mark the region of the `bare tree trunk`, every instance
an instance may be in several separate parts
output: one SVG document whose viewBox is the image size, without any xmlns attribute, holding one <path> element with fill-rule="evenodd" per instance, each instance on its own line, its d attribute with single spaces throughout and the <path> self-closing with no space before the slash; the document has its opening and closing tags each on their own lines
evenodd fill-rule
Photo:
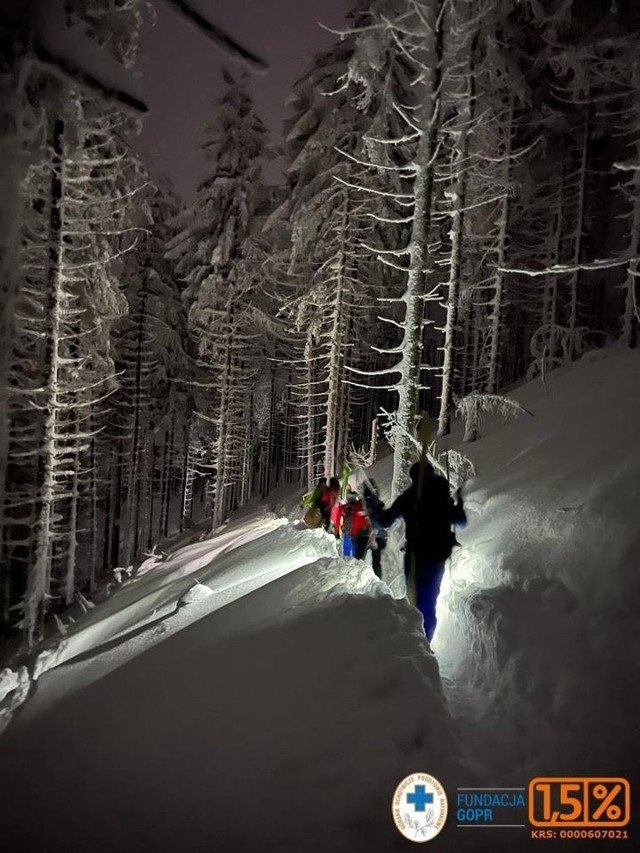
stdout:
<svg viewBox="0 0 640 853">
<path fill-rule="evenodd" d="M 422 336 L 428 255 L 428 242 L 431 223 L 434 172 L 433 159 L 436 146 L 439 112 L 439 93 L 443 40 L 442 23 L 436 24 L 442 3 L 438 0 L 429 11 L 431 18 L 428 36 L 431 60 L 430 67 L 424 71 L 421 85 L 424 86 L 423 105 L 418 117 L 423 130 L 415 160 L 415 175 L 413 187 L 414 204 L 409 249 L 409 268 L 406 287 L 402 300 L 405 304 L 404 331 L 402 343 L 402 357 L 399 365 L 400 379 L 397 385 L 398 401 L 392 485 L 392 499 L 403 491 L 414 451 L 412 437 L 415 433 L 417 412 L 418 390 L 421 383 Z"/>
<path fill-rule="evenodd" d="M 306 380 L 305 406 L 306 415 L 305 433 L 306 437 L 305 446 L 306 482 L 307 488 L 311 490 L 315 477 L 315 453 L 314 449 L 315 437 L 315 409 L 313 392 L 314 386 L 313 354 L 316 348 L 313 333 L 309 328 L 307 335 L 305 346 Z"/>
<path fill-rule="evenodd" d="M 23 96 L 23 85 L 22 81 L 25 65 L 20 54 L 19 34 L 4 25 L 0 25 L 0 138 L 0 385 L 0 509 L 4 506 L 10 436 L 9 431 L 9 408 L 7 398 L 15 329 L 15 303 L 18 286 L 18 267 L 20 212 L 19 187 L 22 168 L 22 141 L 20 137 L 21 113 L 20 103 Z"/>
<path fill-rule="evenodd" d="M 192 431 L 193 425 L 191 421 L 187 426 L 185 440 L 184 472 L 182 502 L 181 523 L 181 531 L 186 530 L 187 522 L 191 515 L 193 499 L 193 489 L 195 476 L 193 464 L 192 451 Z"/>
<path fill-rule="evenodd" d="M 110 562 L 106 564 L 111 568 L 120 565 L 121 555 L 121 544 L 122 538 L 121 534 L 122 516 L 123 476 L 125 453 L 124 438 L 120 437 L 119 446 L 116 456 L 116 478 L 113 493 L 113 507 L 112 511 L 113 523 L 112 529 L 109 533 L 111 539 L 110 556 Z"/>
<path fill-rule="evenodd" d="M 465 42 L 461 50 L 470 52 L 465 59 L 463 90 L 455 105 L 460 129 L 453 129 L 454 139 L 451 162 L 453 180 L 452 195 L 453 207 L 451 229 L 451 248 L 449 278 L 447 285 L 446 317 L 444 331 L 442 380 L 438 426 L 438 435 L 443 436 L 449 434 L 450 428 L 454 380 L 454 373 L 458 331 L 458 320 L 461 284 L 461 269 L 469 163 L 470 135 L 473 131 L 471 125 L 474 119 L 476 102 L 474 74 L 475 70 L 475 55 L 479 36 L 477 32 L 468 49 Z M 472 11 L 472 4 L 467 4 L 467 18 L 456 26 L 467 25 Z"/>
<path fill-rule="evenodd" d="M 637 341 L 639 318 L 638 292 L 640 276 L 640 263 L 637 258 L 640 250 L 640 170 L 634 173 L 634 177 L 631 185 L 633 194 L 633 212 L 629 248 L 629 253 L 632 258 L 627 269 L 627 275 L 625 283 L 625 303 L 623 319 L 621 340 L 627 347 L 635 346 Z"/>
<path fill-rule="evenodd" d="M 506 127 L 506 137 L 503 155 L 505 164 L 504 196 L 501 205 L 498 227 L 498 240 L 496 256 L 496 269 L 493 281 L 493 297 L 491 301 L 489 374 L 487 385 L 487 393 L 495 394 L 499 384 L 500 363 L 503 320 L 505 273 L 502 271 L 505 265 L 510 209 L 512 158 L 514 103 L 514 97 L 510 94 L 510 104 Z"/>
<path fill-rule="evenodd" d="M 152 549 L 156 541 L 154 533 L 155 515 L 155 504 L 156 500 L 155 491 L 155 472 L 157 468 L 157 463 L 158 449 L 153 435 L 147 440 L 152 442 L 151 452 L 147 449 L 146 458 L 152 462 L 149 471 L 149 463 L 145 467 L 145 475 L 144 479 L 145 487 L 145 522 L 147 533 L 146 540 L 146 544 L 148 551 Z"/>
<path fill-rule="evenodd" d="M 70 473 L 65 478 L 69 483 L 69 510 L 68 527 L 66 532 L 67 548 L 65 563 L 63 588 L 65 603 L 69 607 L 74 600 L 77 581 L 76 576 L 76 571 L 78 539 L 81 459 L 81 432 L 80 413 L 83 409 L 78 409 L 76 405 L 80 402 L 78 393 L 74 391 L 67 394 L 68 404 L 71 408 L 66 412 L 67 420 L 71 421 L 69 429 L 71 438 L 67 441 L 68 449 L 68 454 L 71 460 Z M 80 331 L 77 316 L 71 325 L 72 335 L 71 339 L 66 342 L 66 352 L 69 358 L 79 364 L 79 349 L 77 336 Z"/>
<path fill-rule="evenodd" d="M 572 266 L 577 266 L 581 262 L 584 231 L 584 219 L 589 141 L 591 121 L 590 89 L 587 93 L 587 105 L 583 122 L 583 131 L 580 158 L 578 197 L 574 232 L 572 236 L 573 242 L 573 254 L 571 260 Z M 569 281 L 570 293 L 569 324 L 569 353 L 571 361 L 575 359 L 577 352 L 577 319 L 579 303 L 579 292 L 581 277 L 580 271 L 576 269 L 570 276 Z"/>
<path fill-rule="evenodd" d="M 162 470 L 161 474 L 162 480 L 160 507 L 159 534 L 160 538 L 166 538 L 168 534 L 169 520 L 169 510 L 171 503 L 171 477 L 173 457 L 173 445 L 175 430 L 175 407 L 172 406 L 171 411 L 169 429 L 164 431 L 164 440 Z"/>
<path fill-rule="evenodd" d="M 51 147 L 53 153 L 52 168 L 48 258 L 47 295 L 44 313 L 47 325 L 45 332 L 46 342 L 45 353 L 46 379 L 43 406 L 45 417 L 43 441 L 38 464 L 38 495 L 34 537 L 35 543 L 34 562 L 28 577 L 24 606 L 26 628 L 29 647 L 33 647 L 35 640 L 43 635 L 46 601 L 49 594 L 51 563 L 52 519 L 55 494 L 56 438 L 58 420 L 58 385 L 60 362 L 61 312 L 62 289 L 61 272 L 63 253 L 63 245 L 61 237 L 64 202 L 64 122 L 57 118 L 52 127 Z"/>
<path fill-rule="evenodd" d="M 438 435 L 445 436 L 450 432 L 451 413 L 453 393 L 454 367 L 460 293 L 460 279 L 464 225 L 464 211 L 466 196 L 466 174 L 465 169 L 469 147 L 467 126 L 471 119 L 471 111 L 468 100 L 465 100 L 466 109 L 461 110 L 460 117 L 463 129 L 459 133 L 452 159 L 452 170 L 456 177 L 453 189 L 454 210 L 452 215 L 450 272 L 447 288 L 446 319 L 444 329 L 442 380 L 442 388 L 438 424 Z"/>
<path fill-rule="evenodd" d="M 148 275 L 145 275 L 142 289 L 136 340 L 133 403 L 133 420 L 128 468 L 127 513 L 126 529 L 124 531 L 123 563 L 127 566 L 132 565 L 138 557 L 141 538 L 139 529 L 140 519 L 140 506 L 145 484 L 141 482 L 140 468 L 142 460 L 143 436 L 143 411 L 144 399 L 143 390 L 145 331 L 145 324 L 149 283 Z"/>
<path fill-rule="evenodd" d="M 89 531 L 88 531 L 90 546 L 89 561 L 88 588 L 91 593 L 95 590 L 98 558 L 98 543 L 99 539 L 98 530 L 98 508 L 99 504 L 98 491 L 98 462 L 96 446 L 97 440 L 95 435 L 91 438 L 90 453 L 90 479 L 89 498 L 90 502 Z M 93 418 L 91 422 L 93 426 Z"/>
<path fill-rule="evenodd" d="M 261 459 L 261 474 L 259 486 L 259 491 L 260 497 L 264 500 L 269 493 L 271 485 L 271 480 L 273 461 L 273 439 L 275 424 L 275 369 L 272 364 L 270 369 L 269 392 L 269 413 L 267 423 L 267 427 Z"/>
<path fill-rule="evenodd" d="M 342 389 L 342 370 L 345 324 L 344 309 L 346 253 L 345 238 L 349 224 L 349 192 L 345 187 L 343 194 L 340 260 L 340 265 L 336 275 L 336 284 L 333 311 L 329 360 L 326 433 L 325 438 L 325 454 L 324 469 L 326 478 L 333 476 L 338 469 L 337 448 L 339 424 L 340 393 Z"/>
<path fill-rule="evenodd" d="M 545 295 L 543 307 L 543 323 L 547 325 L 553 330 L 557 326 L 558 318 L 558 306 L 557 302 L 558 292 L 558 279 L 555 275 L 549 277 L 548 284 L 545 290 Z M 562 174 L 560 180 L 558 191 L 558 198 L 555 221 L 555 251 L 552 263 L 557 264 L 561 263 L 563 222 L 564 216 L 564 175 Z"/>
<path fill-rule="evenodd" d="M 76 564 L 78 540 L 78 515 L 80 492 L 79 478 L 80 474 L 80 449 L 77 436 L 79 429 L 77 412 L 72 412 L 71 415 L 74 421 L 75 440 L 71 452 L 73 456 L 72 469 L 70 480 L 70 509 L 67 535 L 68 541 L 64 585 L 64 592 L 65 604 L 71 605 L 74 600 L 76 585 Z"/>
<path fill-rule="evenodd" d="M 625 302 L 622 326 L 621 340 L 627 346 L 635 346 L 637 342 L 638 330 L 640 323 L 640 309 L 638 305 L 640 272 L 640 263 L 637 259 L 640 249 L 640 140 L 636 144 L 637 167 L 629 184 L 629 189 L 632 200 L 632 216 L 629 237 L 629 256 L 634 259 L 629 262 L 625 284 Z M 640 97 L 640 60 L 636 59 L 633 66 L 632 79 L 634 96 L 636 100 Z M 634 132 L 639 133 L 640 129 L 637 125 Z"/>
<path fill-rule="evenodd" d="M 224 368 L 220 381 L 220 392 L 218 432 L 216 444 L 216 472 L 214 494 L 213 523 L 212 528 L 214 532 L 224 522 L 227 512 L 227 504 L 228 428 L 228 413 L 232 376 L 232 348 L 228 341 Z M 228 318 L 229 325 L 232 321 L 232 311 L 229 307 Z"/>
<path fill-rule="evenodd" d="M 249 407 L 244 428 L 245 438 L 243 448 L 240 481 L 240 505 L 243 506 L 250 500 L 252 492 L 252 473 L 253 437 L 254 403 L 252 393 L 249 400 Z"/>
</svg>

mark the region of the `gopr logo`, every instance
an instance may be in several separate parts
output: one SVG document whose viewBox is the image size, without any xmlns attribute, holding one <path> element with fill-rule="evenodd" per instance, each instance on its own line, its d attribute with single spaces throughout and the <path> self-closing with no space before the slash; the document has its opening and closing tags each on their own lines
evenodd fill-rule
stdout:
<svg viewBox="0 0 640 853">
<path fill-rule="evenodd" d="M 392 812 L 395 824 L 404 837 L 416 843 L 423 843 L 431 840 L 439 834 L 445 824 L 448 813 L 448 801 L 442 784 L 434 777 L 426 773 L 414 773 L 404 778 L 397 787 L 392 802 Z"/>
</svg>

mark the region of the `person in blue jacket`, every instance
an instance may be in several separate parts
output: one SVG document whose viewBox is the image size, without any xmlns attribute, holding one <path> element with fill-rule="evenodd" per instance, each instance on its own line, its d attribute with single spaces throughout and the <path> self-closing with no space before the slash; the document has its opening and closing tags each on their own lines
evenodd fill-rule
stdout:
<svg viewBox="0 0 640 853">
<path fill-rule="evenodd" d="M 436 604 L 444 572 L 445 563 L 457 542 L 452 527 L 466 524 L 466 515 L 459 489 L 455 503 L 451 497 L 447 480 L 436 472 L 430 462 L 424 462 L 421 478 L 420 463 L 415 463 L 410 470 L 411 485 L 389 507 L 380 512 L 379 520 L 386 528 L 403 516 L 406 527 L 406 543 L 404 563 L 405 578 L 408 584 L 413 568 L 415 571 L 415 605 L 423 614 L 426 637 L 431 641 L 436 627 Z M 418 484 L 422 478 L 422 487 L 419 494 Z"/>
</svg>

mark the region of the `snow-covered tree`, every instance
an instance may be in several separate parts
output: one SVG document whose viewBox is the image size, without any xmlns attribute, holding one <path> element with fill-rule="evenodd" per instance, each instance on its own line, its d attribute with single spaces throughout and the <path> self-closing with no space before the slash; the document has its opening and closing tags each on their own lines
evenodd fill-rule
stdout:
<svg viewBox="0 0 640 853">
<path fill-rule="evenodd" d="M 294 391 L 298 402 L 301 439 L 301 465 L 308 485 L 321 473 L 329 477 L 339 472 L 352 442 L 362 443 L 373 418 L 361 416 L 377 393 L 368 366 L 367 344 L 381 342 L 377 328 L 378 298 L 390 294 L 396 273 L 385 276 L 374 260 L 381 231 L 393 229 L 388 212 L 388 195 L 373 185 L 370 159 L 384 160 L 387 173 L 404 172 L 387 157 L 381 157 L 375 135 L 385 133 L 400 122 L 384 114 L 383 91 L 396 91 L 394 73 L 385 55 L 372 68 L 368 46 L 360 40 L 373 21 L 367 2 L 357 2 L 347 17 L 347 29 L 338 45 L 316 58 L 310 71 L 295 85 L 291 101 L 293 112 L 288 138 L 291 164 L 289 168 L 290 198 L 279 213 L 291 223 L 291 250 L 288 271 L 290 291 L 281 290 L 282 312 L 298 337 L 298 350 L 292 357 L 298 373 Z M 365 388 L 363 374 L 372 387 L 369 395 L 361 393 Z"/>
<path fill-rule="evenodd" d="M 631 209 L 623 215 L 623 221 L 627 223 L 626 250 L 628 261 L 625 280 L 623 285 L 624 303 L 621 327 L 621 341 L 628 346 L 636 346 L 638 341 L 638 330 L 640 326 L 640 143 L 640 62 L 635 51 L 635 41 L 631 39 L 629 55 L 625 49 L 623 55 L 628 57 L 630 72 L 627 78 L 628 106 L 624 114 L 623 132 L 628 131 L 631 151 L 628 159 L 614 164 L 616 169 L 625 174 L 626 179 L 622 185 L 622 191 Z"/>
<path fill-rule="evenodd" d="M 408 226 L 408 234 L 400 246 L 378 250 L 378 254 L 385 264 L 406 274 L 406 286 L 400 299 L 405 313 L 399 324 L 402 330 L 402 340 L 395 350 L 401 357 L 393 368 L 381 370 L 382 375 L 399 374 L 399 379 L 393 387 L 399 398 L 395 415 L 393 495 L 402 490 L 414 450 L 413 439 L 424 367 L 422 360 L 422 343 L 426 300 L 438 298 L 431 282 L 434 270 L 430 247 L 434 174 L 441 101 L 442 57 L 444 32 L 441 2 L 427 3 L 408 1 L 374 5 L 373 20 L 364 35 L 369 49 L 368 68 L 378 70 L 384 57 L 391 61 L 407 61 L 414 79 L 408 90 L 409 103 L 400 101 L 393 86 L 384 91 L 386 110 L 399 115 L 402 120 L 401 135 L 377 138 L 377 144 L 396 146 L 399 165 L 390 168 L 399 169 L 405 188 L 388 194 L 405 212 L 403 218 Z M 379 165 L 381 173 L 390 167 Z"/>
<path fill-rule="evenodd" d="M 169 257 L 176 262 L 176 271 L 187 284 L 184 296 L 189 306 L 189 324 L 197 339 L 200 364 L 209 375 L 210 400 L 204 413 L 215 426 L 214 453 L 215 476 L 213 522 L 215 528 L 223 521 L 237 497 L 234 490 L 241 482 L 245 449 L 249 440 L 246 430 L 251 420 L 247 408 L 256 367 L 253 343 L 263 318 L 255 297 L 253 283 L 245 265 L 245 250 L 252 231 L 257 195 L 266 149 L 266 130 L 254 110 L 244 80 L 237 81 L 225 70 L 225 90 L 216 124 L 208 128 L 208 137 L 203 147 L 210 157 L 211 172 L 199 185 L 195 206 L 180 217 L 181 231 L 169 246 Z"/>
<path fill-rule="evenodd" d="M 19 186 L 25 175 L 33 131 L 25 105 L 25 87 L 34 67 L 42 70 L 44 77 L 58 79 L 93 94 L 96 99 L 144 112 L 146 107 L 139 95 L 134 77 L 130 74 L 133 40 L 139 21 L 142 0 L 124 0 L 115 4 L 109 0 L 82 0 L 72 5 L 59 0 L 13 0 L 0 8 L 0 196 L 3 200 L 0 216 L 0 336 L 5 345 L 0 350 L 0 502 L 4 496 L 9 440 L 8 406 L 4 395 L 9 379 L 11 353 L 14 341 L 17 291 L 19 284 L 19 224 L 21 217 Z M 253 67 L 266 68 L 265 61 L 204 15 L 187 0 L 165 0 L 228 54 Z M 47 86 L 35 93 L 36 111 L 45 107 Z"/>
<path fill-rule="evenodd" d="M 306 100 L 299 119 L 290 133 L 289 141 L 300 149 L 289 170 L 292 181 L 291 199 L 288 208 L 292 226 L 292 249 L 290 272 L 302 282 L 294 299 L 286 308 L 298 331 L 306 330 L 304 370 L 307 374 L 304 384 L 305 414 L 307 421 L 307 480 L 315 479 L 316 445 L 319 426 L 324 434 L 322 445 L 322 469 L 327 477 L 340 470 L 346 449 L 345 369 L 350 343 L 349 332 L 360 305 L 365 301 L 368 286 L 362 276 L 362 244 L 371 233 L 371 206 L 354 185 L 359 180 L 358 167 L 340 152 L 353 153 L 357 139 L 357 111 L 330 97 L 330 86 L 335 84 L 335 69 L 322 62 L 304 81 Z"/>
<path fill-rule="evenodd" d="M 155 190 L 149 190 L 147 203 L 148 219 L 140 223 L 148 233 L 127 265 L 125 293 L 129 312 L 119 325 L 115 345 L 120 376 L 120 389 L 114 401 L 123 453 L 118 463 L 123 467 L 119 562 L 126 566 L 136 562 L 144 549 L 169 532 L 170 501 L 168 491 L 168 477 L 176 470 L 179 481 L 183 474 L 183 437 L 188 425 L 191 403 L 183 380 L 189 373 L 190 364 L 186 351 L 186 319 L 180 293 L 172 266 L 163 256 L 167 240 L 173 235 L 165 224 L 172 214 L 172 202 Z"/>
<path fill-rule="evenodd" d="M 53 82 L 36 74 L 24 90 L 28 97 L 40 98 L 44 86 L 49 88 L 49 110 L 39 112 L 31 153 L 32 166 L 23 184 L 23 265 L 18 285 L 8 392 L 10 478 L 3 512 L 4 548 L 8 558 L 9 602 L 23 594 L 23 626 L 30 645 L 42 634 L 44 617 L 51 598 L 59 595 L 68 605 L 86 578 L 78 569 L 78 549 L 84 519 L 84 496 L 92 489 L 91 449 L 96 433 L 95 419 L 104 401 L 116 387 L 110 344 L 110 328 L 126 307 L 117 280 L 119 258 L 135 245 L 135 231 L 125 219 L 131 194 L 123 177 L 127 156 L 124 140 L 130 122 L 114 108 L 75 88 Z M 138 15 L 135 6 L 115 11 L 94 2 L 78 10 L 92 37 L 100 43 L 104 27 L 118 22 L 120 14 L 127 20 L 125 41 L 109 45 L 121 61 L 131 60 Z M 20 564 L 26 569 L 26 578 L 19 573 Z"/>
</svg>

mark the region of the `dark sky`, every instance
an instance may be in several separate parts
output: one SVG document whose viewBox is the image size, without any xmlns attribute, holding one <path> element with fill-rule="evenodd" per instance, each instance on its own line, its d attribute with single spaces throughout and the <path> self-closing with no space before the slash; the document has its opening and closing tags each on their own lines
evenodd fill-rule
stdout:
<svg viewBox="0 0 640 853">
<path fill-rule="evenodd" d="M 203 162 L 197 150 L 203 124 L 215 114 L 215 104 L 222 92 L 220 69 L 224 63 L 232 70 L 240 71 L 241 66 L 231 61 L 200 33 L 159 0 L 152 0 L 156 10 L 156 24 L 146 23 L 142 34 L 141 57 L 137 67 L 142 74 L 141 89 L 150 109 L 139 146 L 149 154 L 153 166 L 171 177 L 179 193 L 187 199 L 192 196 L 197 178 L 203 173 Z M 222 26 L 270 63 L 270 71 L 253 77 L 251 87 L 258 112 L 276 140 L 281 141 L 281 121 L 286 114 L 284 102 L 294 81 L 303 74 L 313 54 L 329 46 L 336 37 L 320 28 L 318 22 L 331 27 L 340 27 L 351 4 L 350 0 L 199 0 L 198 6 L 213 21 Z M 271 181 L 278 178 L 272 169 Z"/>
</svg>

